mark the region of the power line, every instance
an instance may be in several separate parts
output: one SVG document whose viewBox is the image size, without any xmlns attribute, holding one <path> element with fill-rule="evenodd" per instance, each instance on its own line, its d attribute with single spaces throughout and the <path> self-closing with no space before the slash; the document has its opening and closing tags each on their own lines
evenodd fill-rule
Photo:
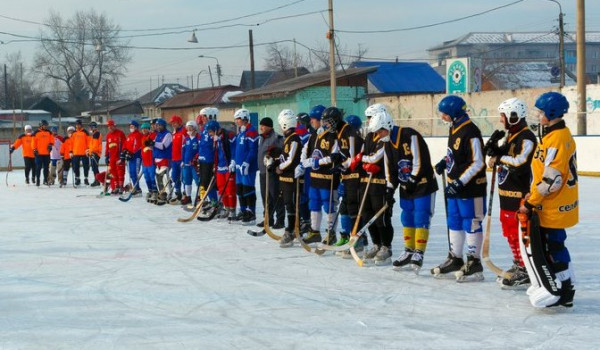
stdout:
<svg viewBox="0 0 600 350">
<path fill-rule="evenodd" d="M 403 28 L 396 29 L 380 30 L 345 30 L 337 29 L 336 32 L 344 33 L 359 34 L 365 34 L 386 33 L 408 31 L 416 30 L 421 29 L 428 28 L 450 23 L 461 21 L 488 13 L 517 4 L 526 0 L 518 0 L 511 3 L 490 9 L 485 11 L 470 15 L 454 19 L 436 23 L 419 26 Z"/>
</svg>

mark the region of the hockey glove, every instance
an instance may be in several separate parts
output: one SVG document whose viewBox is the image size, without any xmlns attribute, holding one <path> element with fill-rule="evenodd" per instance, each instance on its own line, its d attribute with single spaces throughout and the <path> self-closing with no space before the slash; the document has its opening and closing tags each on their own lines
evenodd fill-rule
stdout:
<svg viewBox="0 0 600 350">
<path fill-rule="evenodd" d="M 52 144 L 48 144 L 47 148 L 48 152 L 51 152 L 53 147 L 53 145 Z"/>
<path fill-rule="evenodd" d="M 461 192 L 464 187 L 464 184 L 458 179 L 457 179 L 448 183 L 448 184 L 446 188 L 446 194 L 451 197 L 453 197 L 457 195 Z"/>
<path fill-rule="evenodd" d="M 435 166 L 435 172 L 439 175 L 441 175 L 446 169 L 446 158 L 444 158 L 438 162 Z"/>
<path fill-rule="evenodd" d="M 499 140 L 503 138 L 505 136 L 505 132 L 501 130 L 495 130 L 490 137 L 486 143 L 483 151 L 485 155 L 492 156 L 496 154 L 492 154 L 493 150 L 494 147 L 498 147 L 497 145 Z"/>
<path fill-rule="evenodd" d="M 155 142 L 151 139 L 149 138 L 145 140 L 144 143 L 145 146 L 150 147 L 154 146 Z"/>
<path fill-rule="evenodd" d="M 364 163 L 363 166 L 363 168 L 367 173 L 375 175 L 375 174 L 379 173 L 380 169 L 380 168 L 377 164 L 371 163 Z"/>
<path fill-rule="evenodd" d="M 294 177 L 297 178 L 302 178 L 300 177 L 304 176 L 305 171 L 303 166 L 301 165 L 303 164 L 298 164 L 295 169 L 294 172 Z"/>
<path fill-rule="evenodd" d="M 339 165 L 345 161 L 347 157 L 345 157 L 342 153 L 338 152 L 334 153 L 333 152 L 330 156 L 331 161 L 334 165 L 335 166 Z"/>
<path fill-rule="evenodd" d="M 229 167 L 229 171 L 230 173 L 234 173 L 236 170 L 236 164 L 234 160 L 231 160 Z"/>
<path fill-rule="evenodd" d="M 362 161 L 362 153 L 358 153 L 352 160 L 350 164 L 350 169 L 353 173 L 354 172 L 356 168 Z"/>
<path fill-rule="evenodd" d="M 410 175 L 410 176 L 406 182 L 404 184 L 404 189 L 407 194 L 412 194 L 415 190 L 418 184 L 418 180 L 414 175 Z"/>
<path fill-rule="evenodd" d="M 10 154 L 12 154 L 14 152 L 15 148 L 11 146 L 9 149 Z"/>
<path fill-rule="evenodd" d="M 264 164 L 266 168 L 268 168 L 273 164 L 274 160 L 268 155 L 266 155 L 263 160 L 263 164 Z"/>
</svg>

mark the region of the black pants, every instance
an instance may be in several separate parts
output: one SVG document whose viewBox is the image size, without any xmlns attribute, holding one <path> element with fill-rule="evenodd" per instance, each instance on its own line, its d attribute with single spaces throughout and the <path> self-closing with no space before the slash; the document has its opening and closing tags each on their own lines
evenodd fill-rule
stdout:
<svg viewBox="0 0 600 350">
<path fill-rule="evenodd" d="M 63 163 L 62 178 L 61 180 L 63 184 L 65 184 L 67 183 L 68 175 L 71 165 L 71 159 L 65 159 Z"/>
<path fill-rule="evenodd" d="M 35 159 L 36 167 L 36 181 L 39 182 L 40 180 L 40 176 L 43 169 L 43 179 L 44 183 L 47 183 L 49 173 L 50 155 L 37 155 Z"/>
<path fill-rule="evenodd" d="M 288 224 L 286 228 L 287 231 L 291 232 L 293 231 L 296 218 L 296 184 L 293 182 L 286 182 L 280 181 L 281 196 L 285 209 L 287 213 L 288 220 Z"/>
<path fill-rule="evenodd" d="M 274 173 L 260 173 L 260 178 L 261 198 L 264 204 L 265 201 L 266 189 L 266 176 L 270 176 L 269 179 L 268 201 L 269 205 L 269 220 L 272 224 L 276 213 L 277 220 L 284 220 L 285 210 L 284 204 L 281 198 L 280 188 L 280 184 L 278 176 Z"/>
<path fill-rule="evenodd" d="M 200 170 L 199 174 L 200 180 L 200 186 L 207 190 L 210 183 L 214 175 L 214 164 L 212 163 L 199 163 Z"/>
<path fill-rule="evenodd" d="M 373 244 L 390 248 L 391 246 L 394 234 L 394 230 L 391 222 L 392 208 L 390 207 L 381 215 L 377 219 L 374 224 L 370 226 L 369 231 Z M 362 217 L 363 225 L 375 215 L 385 204 L 385 190 L 381 191 L 372 191 L 370 188 L 365 201 Z M 371 183 L 371 187 L 376 186 Z"/>
<path fill-rule="evenodd" d="M 360 203 L 360 184 L 358 179 L 351 179 L 349 180 L 344 180 L 344 185 L 346 193 L 345 197 L 342 200 L 339 211 L 340 215 L 347 215 L 351 217 L 357 217 Z"/>
<path fill-rule="evenodd" d="M 239 199 L 239 204 L 240 208 L 252 211 L 255 214 L 256 202 L 256 190 L 254 186 L 248 186 L 241 184 L 236 184 L 236 193 Z"/>
<path fill-rule="evenodd" d="M 86 178 L 88 177 L 89 171 L 89 160 L 88 156 L 82 155 L 83 156 L 76 155 L 72 157 L 72 162 L 73 170 L 75 174 L 76 178 L 80 178 L 80 162 L 83 164 L 84 176 Z"/>
<path fill-rule="evenodd" d="M 29 180 L 29 175 L 31 171 L 32 181 L 35 182 L 36 176 L 36 162 L 35 158 L 29 157 L 24 157 L 25 173 L 26 180 Z"/>
<path fill-rule="evenodd" d="M 90 161 L 91 168 L 94 175 L 94 178 L 99 172 L 99 165 L 98 167 L 100 156 L 94 153 L 92 153 Z M 85 164 L 84 167 L 85 169 Z"/>
</svg>

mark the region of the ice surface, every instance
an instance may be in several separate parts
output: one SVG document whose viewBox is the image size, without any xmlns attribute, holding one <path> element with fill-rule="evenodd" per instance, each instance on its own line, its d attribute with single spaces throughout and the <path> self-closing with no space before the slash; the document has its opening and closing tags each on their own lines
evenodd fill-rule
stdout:
<svg viewBox="0 0 600 350">
<path fill-rule="evenodd" d="M 597 335 L 600 330 L 600 296 L 597 266 L 600 238 L 597 227 L 599 220 L 600 179 L 580 177 L 581 219 L 579 225 L 569 231 L 568 245 L 577 275 L 575 307 L 537 310 L 530 306 L 524 291 L 502 291 L 490 272 L 486 270 L 484 283 L 459 284 L 451 280 L 434 280 L 427 270 L 446 258 L 447 244 L 442 195 L 438 195 L 436 214 L 421 276 L 393 271 L 391 266 L 360 268 L 351 260 L 344 260 L 329 254 L 321 257 L 312 255 L 297 247 L 282 249 L 266 235 L 258 238 L 247 235 L 245 227 L 216 221 L 206 222 L 177 223 L 175 218 L 187 216 L 178 206 L 154 206 L 137 197 L 124 204 L 113 197 L 96 198 L 99 189 L 69 187 L 65 189 L 25 186 L 22 170 L 15 170 L 8 178 L 10 186 L 0 185 L 0 349 L 364 349 L 508 349 L 523 348 L 546 349 L 585 349 L 598 347 Z M 499 230 L 496 200 L 490 257 L 499 266 L 507 268 L 511 262 L 509 249 Z M 398 206 L 393 215 L 396 232 L 393 248 L 395 258 L 401 253 L 402 242 Z"/>
</svg>

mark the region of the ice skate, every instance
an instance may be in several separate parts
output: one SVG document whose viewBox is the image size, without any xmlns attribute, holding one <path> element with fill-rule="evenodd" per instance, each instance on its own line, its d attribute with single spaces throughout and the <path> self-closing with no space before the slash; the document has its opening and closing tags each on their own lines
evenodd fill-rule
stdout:
<svg viewBox="0 0 600 350">
<path fill-rule="evenodd" d="M 142 193 L 141 189 L 137 188 L 139 189 L 134 189 L 132 193 L 132 196 L 135 197 L 142 197 Z"/>
<path fill-rule="evenodd" d="M 281 248 L 285 248 L 292 247 L 295 236 L 294 235 L 291 231 L 288 231 L 286 230 L 280 241 L 280 246 Z"/>
<path fill-rule="evenodd" d="M 362 260 L 368 260 L 372 261 L 375 257 L 380 249 L 380 246 L 374 244 L 370 249 L 365 251 L 362 258 L 364 259 Z"/>
<path fill-rule="evenodd" d="M 501 279 L 502 289 L 523 289 L 527 288 L 530 284 L 530 280 L 525 267 L 518 266 L 512 273 L 511 278 L 507 279 Z"/>
<path fill-rule="evenodd" d="M 471 255 L 467 255 L 467 261 L 462 267 L 459 271 L 456 271 L 455 275 L 457 282 L 478 281 L 484 281 L 483 271 L 483 267 L 480 259 L 475 257 Z"/>
<path fill-rule="evenodd" d="M 364 239 L 364 236 L 361 236 L 354 245 L 354 248 L 357 253 L 357 254 L 363 252 L 366 245 L 366 239 Z M 351 253 L 349 249 L 342 251 L 339 255 L 344 259 L 351 259 L 353 258 Z"/>
<path fill-rule="evenodd" d="M 410 267 L 410 263 L 413 255 L 414 254 L 414 250 L 409 248 L 406 248 L 402 255 L 397 259 L 393 262 L 393 269 L 397 271 L 399 271 Z"/>
<path fill-rule="evenodd" d="M 519 263 L 517 261 L 513 261 L 513 264 L 506 272 L 512 275 L 513 274 L 517 271 L 519 267 Z M 504 283 L 502 282 L 504 278 L 501 276 L 497 276 L 496 281 L 497 283 L 502 285 Z"/>
<path fill-rule="evenodd" d="M 447 258 L 447 259 L 439 265 L 431 269 L 431 274 L 433 274 L 435 278 L 441 278 L 445 277 L 448 273 L 459 271 L 464 264 L 463 258 L 459 257 L 455 257 L 450 251 Z"/>
<path fill-rule="evenodd" d="M 89 185 L 89 181 L 88 178 L 85 178 L 84 181 L 84 183 L 86 186 Z"/>
<path fill-rule="evenodd" d="M 333 245 L 337 242 L 337 238 L 334 230 L 327 230 L 327 235 L 324 240 L 321 242 L 325 245 Z"/>
<path fill-rule="evenodd" d="M 303 240 L 305 244 L 318 243 L 320 242 L 322 238 L 320 233 L 319 231 L 315 231 L 311 229 L 307 235 L 303 238 Z"/>
<path fill-rule="evenodd" d="M 420 270 L 422 267 L 423 261 L 423 257 L 424 253 L 423 252 L 419 250 L 415 250 L 410 262 L 410 266 L 413 271 L 415 274 L 419 274 Z"/>
<path fill-rule="evenodd" d="M 247 226 L 254 225 L 256 221 L 256 217 L 254 212 L 250 210 L 246 210 L 243 214 L 242 221 L 242 225 Z"/>
<path fill-rule="evenodd" d="M 386 246 L 382 246 L 378 251 L 374 258 L 375 265 L 380 266 L 388 265 L 392 263 L 391 262 L 392 252 L 390 248 Z"/>
</svg>

